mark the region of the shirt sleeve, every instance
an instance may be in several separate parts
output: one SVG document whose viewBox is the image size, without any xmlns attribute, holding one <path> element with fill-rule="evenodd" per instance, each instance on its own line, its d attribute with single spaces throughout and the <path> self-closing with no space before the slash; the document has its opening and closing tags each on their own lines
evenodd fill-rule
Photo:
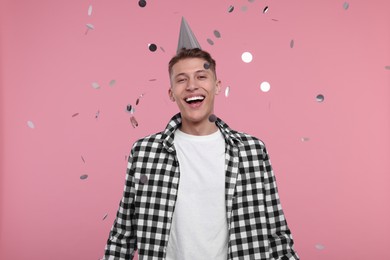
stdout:
<svg viewBox="0 0 390 260">
<path fill-rule="evenodd" d="M 133 259 L 136 249 L 136 238 L 134 220 L 134 205 L 133 203 L 135 194 L 134 183 L 134 172 L 132 163 L 133 153 L 133 149 L 128 162 L 126 178 L 123 196 L 120 202 L 116 217 L 110 232 L 105 249 L 105 253 L 104 260 L 124 260 Z"/>
<path fill-rule="evenodd" d="M 265 201 L 267 225 L 269 232 L 268 238 L 270 247 L 270 254 L 272 257 L 272 259 L 284 260 L 288 260 L 299 259 L 299 257 L 296 253 L 293 246 L 294 244 L 291 232 L 287 225 L 287 224 L 281 205 L 279 197 L 278 192 L 276 181 L 269 158 L 266 148 L 264 146 L 263 151 L 263 165 L 265 172 L 264 180 L 265 182 Z"/>
</svg>

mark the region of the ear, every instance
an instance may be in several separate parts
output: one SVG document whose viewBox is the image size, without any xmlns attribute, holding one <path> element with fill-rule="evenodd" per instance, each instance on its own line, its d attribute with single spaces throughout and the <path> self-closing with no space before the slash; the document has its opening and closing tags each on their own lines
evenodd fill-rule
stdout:
<svg viewBox="0 0 390 260">
<path fill-rule="evenodd" d="M 171 88 L 169 88 L 168 93 L 169 97 L 171 101 L 175 102 L 175 99 L 172 91 Z"/>
<path fill-rule="evenodd" d="M 222 86 L 221 80 L 217 80 L 216 82 L 215 91 L 215 95 L 218 95 L 220 93 L 221 89 L 221 84 Z"/>
</svg>

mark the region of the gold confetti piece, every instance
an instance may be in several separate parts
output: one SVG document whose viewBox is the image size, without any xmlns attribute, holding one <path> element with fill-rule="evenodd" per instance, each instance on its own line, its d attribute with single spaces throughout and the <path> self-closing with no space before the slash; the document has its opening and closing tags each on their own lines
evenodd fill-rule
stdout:
<svg viewBox="0 0 390 260">
<path fill-rule="evenodd" d="M 138 123 L 134 116 L 131 116 L 130 119 L 130 121 L 133 127 L 134 128 L 138 127 Z"/>
<path fill-rule="evenodd" d="M 75 117 L 79 115 L 79 113 L 76 113 L 71 116 L 74 117 Z"/>
</svg>

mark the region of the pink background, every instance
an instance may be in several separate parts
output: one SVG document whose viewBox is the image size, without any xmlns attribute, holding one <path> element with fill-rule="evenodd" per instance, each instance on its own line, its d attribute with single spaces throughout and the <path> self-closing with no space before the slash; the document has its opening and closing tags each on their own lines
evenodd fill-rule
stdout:
<svg viewBox="0 0 390 260">
<path fill-rule="evenodd" d="M 166 94 L 169 86 L 167 63 L 176 50 L 181 16 L 185 17 L 203 48 L 211 52 L 217 61 L 218 75 L 223 83 L 223 92 L 229 85 L 230 95 L 219 94 L 216 101 L 216 114 L 234 128 L 257 136 L 267 144 L 277 177 L 282 204 L 296 243 L 296 248 L 303 260 L 390 259 L 388 247 L 390 227 L 390 135 L 390 2 L 386 0 L 365 1 L 351 0 L 346 10 L 343 0 L 239 1 L 148 1 L 145 8 L 138 7 L 138 0 L 103 1 L 1 0 L 0 13 L 0 141 L 1 145 L 0 208 L 0 259 L 27 260 L 99 259 L 103 254 L 104 246 L 122 194 L 126 167 L 126 158 L 132 144 L 136 139 L 163 129 L 171 116 L 178 111 Z M 134 105 L 139 127 L 133 128 L 130 122 L 130 114 L 125 111 L 127 104 Z M 253 53 L 253 62 L 244 64 L 240 55 L 246 51 Z M 262 92 L 259 87 L 264 80 L 271 84 L 270 92 Z M 148 50 L 150 42 L 158 46 L 156 53 Z M 321 103 L 316 101 L 317 94 L 324 94 L 325 100 Z M 86 34 L 87 23 L 93 24 L 95 28 Z M 214 36 L 214 30 L 221 32 L 221 39 Z M 227 12 L 230 5 L 236 7 L 232 13 Z M 94 81 L 100 85 L 100 89 L 92 88 Z M 92 15 L 87 15 L 90 4 L 93 8 Z M 28 120 L 34 124 L 34 129 L 27 125 Z M 137 106 L 135 101 L 144 93 Z M 261 12 L 268 5 L 268 13 Z M 88 179 L 79 178 L 88 173 Z M 209 37 L 215 45 L 207 43 Z"/>
</svg>

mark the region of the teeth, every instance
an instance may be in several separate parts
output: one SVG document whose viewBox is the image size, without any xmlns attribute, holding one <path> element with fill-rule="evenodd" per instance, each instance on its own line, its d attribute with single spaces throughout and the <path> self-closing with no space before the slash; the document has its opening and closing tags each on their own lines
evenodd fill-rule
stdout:
<svg viewBox="0 0 390 260">
<path fill-rule="evenodd" d="M 202 96 L 196 96 L 188 98 L 184 101 L 189 102 L 199 100 L 204 100 L 204 97 Z"/>
</svg>

